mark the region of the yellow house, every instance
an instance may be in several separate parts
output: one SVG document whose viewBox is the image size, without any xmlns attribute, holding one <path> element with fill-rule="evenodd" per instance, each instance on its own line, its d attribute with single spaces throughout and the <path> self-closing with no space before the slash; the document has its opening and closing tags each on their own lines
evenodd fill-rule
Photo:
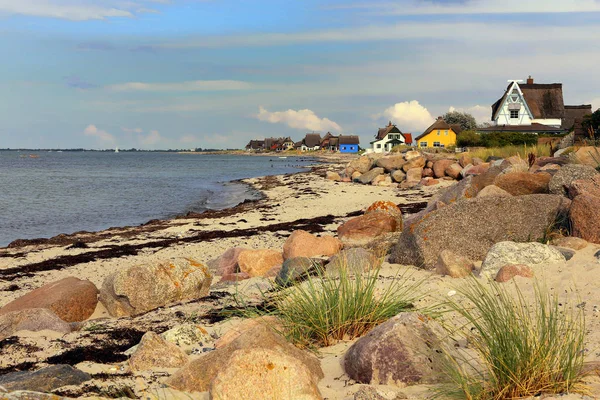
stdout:
<svg viewBox="0 0 600 400">
<path fill-rule="evenodd" d="M 438 117 L 438 119 L 422 134 L 415 139 L 416 146 L 425 148 L 428 147 L 442 147 L 455 146 L 456 142 L 457 134 L 460 133 L 461 129 L 459 125 L 449 125 L 442 117 Z"/>
</svg>

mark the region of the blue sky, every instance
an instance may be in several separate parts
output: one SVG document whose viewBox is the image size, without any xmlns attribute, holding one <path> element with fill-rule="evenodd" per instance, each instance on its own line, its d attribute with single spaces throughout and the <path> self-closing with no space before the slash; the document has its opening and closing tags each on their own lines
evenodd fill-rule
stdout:
<svg viewBox="0 0 600 400">
<path fill-rule="evenodd" d="M 290 136 L 297 141 L 309 131 L 359 134 L 364 146 L 390 118 L 404 131 L 418 133 L 451 108 L 470 111 L 482 122 L 489 118 L 491 104 L 500 97 L 509 79 L 526 79 L 529 74 L 542 83 L 563 82 L 566 104 L 592 103 L 594 108 L 600 107 L 600 41 L 600 0 L 469 0 L 445 1 L 407 0 L 302 0 L 0 0 L 0 147 L 165 148 L 242 148 L 250 139 L 271 136 Z"/>
</svg>

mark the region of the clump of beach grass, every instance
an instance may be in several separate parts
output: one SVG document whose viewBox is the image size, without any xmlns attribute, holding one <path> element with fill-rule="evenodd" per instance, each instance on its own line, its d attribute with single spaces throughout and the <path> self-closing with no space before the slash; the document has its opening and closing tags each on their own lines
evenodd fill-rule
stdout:
<svg viewBox="0 0 600 400">
<path fill-rule="evenodd" d="M 582 381 L 582 370 L 584 355 L 585 323 L 583 311 L 579 308 L 562 304 L 556 294 L 550 294 L 546 288 L 536 282 L 534 286 L 534 301 L 527 302 L 521 290 L 514 284 L 514 290 L 508 290 L 512 285 L 490 282 L 489 288 L 474 278 L 457 292 L 465 298 L 466 302 L 450 301 L 448 306 L 467 322 L 462 330 L 476 356 L 470 359 L 465 353 L 456 353 L 452 356 L 448 355 L 448 373 L 452 384 L 444 389 L 443 396 L 471 400 L 510 399 L 547 394 L 554 394 L 575 392 L 586 393 L 586 388 Z"/>
<path fill-rule="evenodd" d="M 341 340 L 349 340 L 362 336 L 374 327 L 403 311 L 413 308 L 413 304 L 420 296 L 418 289 L 423 280 L 415 280 L 407 270 L 380 281 L 380 267 L 365 272 L 354 270 L 342 261 L 340 268 L 333 272 L 319 267 L 313 268 L 304 281 L 295 283 L 290 287 L 275 287 L 266 301 L 268 314 L 278 317 L 282 325 L 282 332 L 291 342 L 300 347 L 321 347 L 333 345 Z"/>
<path fill-rule="evenodd" d="M 537 157 L 548 156 L 552 156 L 550 146 L 546 145 L 522 145 L 520 146 L 514 145 L 510 146 L 487 148 L 479 148 L 468 153 L 473 157 L 477 157 L 485 161 L 491 156 L 503 158 L 507 158 L 513 156 L 518 156 L 526 160 L 529 158 L 529 154 L 533 154 Z"/>
</svg>

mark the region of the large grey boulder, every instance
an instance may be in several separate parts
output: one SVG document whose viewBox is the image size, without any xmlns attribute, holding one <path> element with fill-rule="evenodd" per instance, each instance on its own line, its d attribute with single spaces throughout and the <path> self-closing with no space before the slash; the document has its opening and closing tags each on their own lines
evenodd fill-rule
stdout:
<svg viewBox="0 0 600 400">
<path fill-rule="evenodd" d="M 137 371 L 150 370 L 156 368 L 175 368 L 183 366 L 188 360 L 187 355 L 176 345 L 165 340 L 165 339 L 153 332 L 146 332 L 142 338 L 137 348 L 129 359 L 129 364 L 132 369 Z"/>
<path fill-rule="evenodd" d="M 60 318 L 51 310 L 43 308 L 32 308 L 23 310 L 10 312 L 0 316 L 0 340 L 13 335 L 19 331 L 28 331 L 35 332 L 43 330 L 48 330 L 63 333 L 68 333 L 72 331 L 72 326 Z"/>
<path fill-rule="evenodd" d="M 437 323 L 417 313 L 404 312 L 399 314 L 373 329 L 366 335 L 353 344 L 346 353 L 343 362 L 344 368 L 349 377 L 360 383 L 384 385 L 396 385 L 400 386 L 442 382 L 444 375 L 444 358 L 439 335 L 444 332 Z"/>
<path fill-rule="evenodd" d="M 525 265 L 529 267 L 535 267 L 558 262 L 565 262 L 566 260 L 563 254 L 555 247 L 536 242 L 524 243 L 518 243 L 510 241 L 505 241 L 494 244 L 488 252 L 482 264 L 481 272 L 490 277 L 494 277 L 503 266 L 510 265 Z"/>
<path fill-rule="evenodd" d="M 363 184 L 367 184 L 371 183 L 374 179 L 380 175 L 384 174 L 385 170 L 382 168 L 376 167 L 358 177 L 358 178 L 354 180 Z"/>
<path fill-rule="evenodd" d="M 0 385 L 9 391 L 18 390 L 25 390 L 43 392 L 48 392 L 61 387 L 69 385 L 78 385 L 91 379 L 90 375 L 69 365 L 54 365 L 32 372 L 11 372 L 0 377 Z"/>
<path fill-rule="evenodd" d="M 551 194 L 556 194 L 566 196 L 569 187 L 573 181 L 580 180 L 591 179 L 599 173 L 595 168 L 589 165 L 581 164 L 567 164 L 560 168 L 560 169 L 552 178 L 549 182 L 549 190 Z"/>
<path fill-rule="evenodd" d="M 212 279 L 208 269 L 201 264 L 191 259 L 185 258 L 177 258 L 172 260 L 160 262 L 153 264 L 137 265 L 122 269 L 110 275 L 105 279 L 100 292 L 100 300 L 111 315 L 116 317 L 137 315 L 178 301 L 198 299 L 208 295 Z"/>
<path fill-rule="evenodd" d="M 326 270 L 330 273 L 337 273 L 341 270 L 347 271 L 348 274 L 361 273 L 379 268 L 381 266 L 383 259 L 378 257 L 372 252 L 363 248 L 358 247 L 344 250 L 331 258 L 326 266 Z"/>
<path fill-rule="evenodd" d="M 509 197 L 490 197 L 461 200 L 438 209 L 422 216 L 404 229 L 396 246 L 392 249 L 390 262 L 417 266 L 427 269 L 433 269 L 441 250 L 448 250 L 467 257 L 472 260 L 482 260 L 494 244 L 504 241 L 527 242 L 541 240 L 560 215 L 566 214 L 570 201 L 562 196 L 543 194 Z"/>
<path fill-rule="evenodd" d="M 358 172 L 362 174 L 368 172 L 372 168 L 373 164 L 373 160 L 366 156 L 362 156 L 357 159 L 350 161 L 347 165 L 345 171 L 346 176 L 351 176 L 354 172 Z"/>
<path fill-rule="evenodd" d="M 376 160 L 375 165 L 378 167 L 384 168 L 388 173 L 395 170 L 400 170 L 406 162 L 402 155 L 394 155 L 380 158 Z"/>
</svg>

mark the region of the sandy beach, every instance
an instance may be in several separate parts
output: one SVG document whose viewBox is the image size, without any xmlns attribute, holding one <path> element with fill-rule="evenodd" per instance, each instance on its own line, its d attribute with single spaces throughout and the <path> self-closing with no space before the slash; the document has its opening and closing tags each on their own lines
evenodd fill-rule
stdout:
<svg viewBox="0 0 600 400">
<path fill-rule="evenodd" d="M 0 373 L 22 370 L 34 370 L 47 365 L 67 363 L 91 374 L 94 379 L 82 385 L 65 387 L 54 393 L 65 396 L 114 396 L 129 387 L 135 396 L 150 395 L 174 399 L 178 392 L 162 388 L 162 383 L 175 370 L 130 371 L 127 365 L 128 356 L 125 351 L 137 344 L 144 333 L 150 331 L 161 333 L 177 325 L 192 322 L 206 332 L 204 340 L 191 349 L 191 357 L 199 357 L 213 348 L 215 341 L 241 322 L 240 318 L 225 319 L 218 311 L 236 305 L 236 295 L 243 294 L 248 301 L 260 303 L 260 291 L 269 289 L 269 278 L 252 278 L 235 284 L 222 282 L 210 262 L 232 247 L 281 250 L 286 240 L 294 230 L 301 229 L 317 235 L 336 235 L 337 228 L 352 217 L 359 215 L 375 201 L 391 201 L 399 206 L 405 218 L 424 208 L 431 197 L 442 188 L 453 185 L 455 181 L 443 181 L 438 185 L 408 189 L 337 182 L 325 179 L 326 171 L 341 172 L 349 158 L 343 157 L 315 165 L 309 170 L 293 174 L 247 179 L 242 181 L 263 193 L 263 199 L 241 204 L 231 209 L 184 216 L 168 221 L 152 221 L 140 227 L 116 228 L 101 232 L 63 236 L 39 243 L 22 242 L 0 250 L 0 307 L 47 283 L 71 276 L 91 281 L 99 289 L 109 274 L 132 265 L 147 264 L 176 257 L 191 258 L 209 267 L 214 275 L 209 297 L 159 308 L 136 317 L 111 318 L 100 302 L 90 319 L 79 324 L 79 330 L 66 334 L 47 331 L 24 332 L 0 342 Z M 600 262 L 595 256 L 600 246 L 590 244 L 564 263 L 546 265 L 535 270 L 535 275 L 546 284 L 550 291 L 571 296 L 565 307 L 576 301 L 585 312 L 587 330 L 586 361 L 600 361 L 600 284 L 596 278 Z M 320 393 L 327 399 L 351 399 L 360 387 L 344 373 L 340 362 L 344 353 L 356 340 L 320 349 L 317 353 L 325 376 L 319 383 Z M 410 266 L 386 263 L 382 267 L 379 287 L 384 288 L 391 277 L 407 269 L 414 280 L 424 280 L 421 289 L 423 296 L 417 307 L 426 307 L 443 302 L 463 281 Z M 417 385 L 405 388 L 378 386 L 378 390 L 391 398 L 426 398 L 433 394 L 431 385 Z M 533 280 L 517 277 L 514 281 L 528 297 L 532 295 Z M 594 396 L 600 393 L 600 380 L 594 376 L 588 378 Z M 193 398 L 209 398 L 207 393 L 196 393 Z"/>
</svg>

